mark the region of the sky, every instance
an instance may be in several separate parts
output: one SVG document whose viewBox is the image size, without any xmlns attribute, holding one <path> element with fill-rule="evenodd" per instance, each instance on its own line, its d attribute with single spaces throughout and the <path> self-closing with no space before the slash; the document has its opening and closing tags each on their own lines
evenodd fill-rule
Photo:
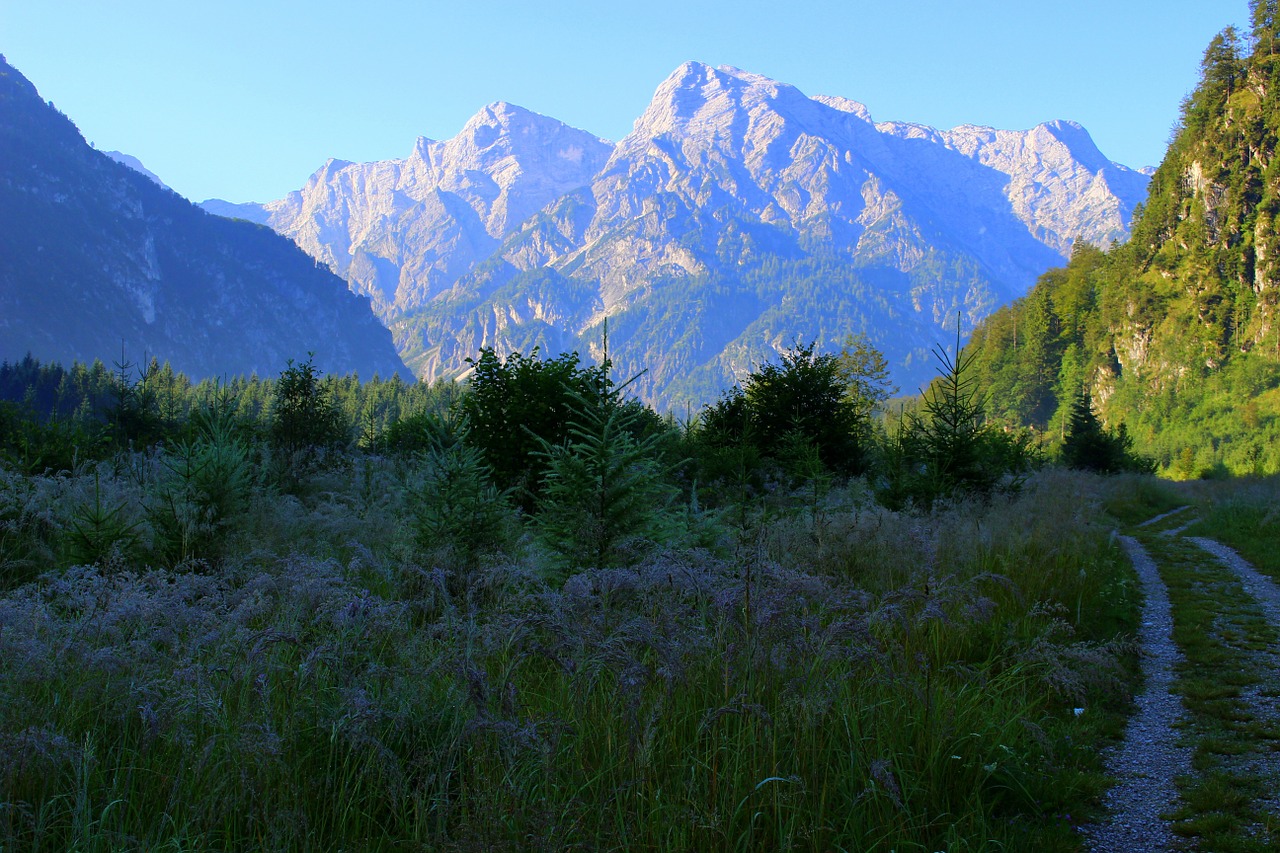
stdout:
<svg viewBox="0 0 1280 853">
<path fill-rule="evenodd" d="M 866 104 L 876 120 L 911 121 L 945 129 L 966 123 L 1021 130 L 1055 118 L 1079 121 L 1109 158 L 1133 167 L 1159 165 L 1184 96 L 1196 85 L 1203 51 L 1214 34 L 1230 24 L 1247 30 L 1248 0 L 1075 0 L 1069 3 L 1020 0 L 736 0 L 643 0 L 617 4 L 594 0 L 449 0 L 368 0 L 358 3 L 329 0 L 114 0 L 0 0 L 0 51 L 100 149 L 130 153 L 187 198 L 265 202 L 299 188 L 329 157 L 360 162 L 408 156 L 418 136 L 447 139 L 488 102 L 508 101 L 615 141 L 628 133 L 660 83 L 684 60 L 734 66 L 794 85 L 809 95 L 840 95 Z"/>
</svg>

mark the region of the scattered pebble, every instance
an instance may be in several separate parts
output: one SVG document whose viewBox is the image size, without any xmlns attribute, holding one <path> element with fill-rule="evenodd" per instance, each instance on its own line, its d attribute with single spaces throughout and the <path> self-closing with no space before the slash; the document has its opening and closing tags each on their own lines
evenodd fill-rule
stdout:
<svg viewBox="0 0 1280 853">
<path fill-rule="evenodd" d="M 1118 781 L 1103 798 L 1112 816 L 1109 821 L 1084 827 L 1090 850 L 1100 853 L 1132 853 L 1173 850 L 1175 839 L 1168 822 L 1160 814 L 1172 812 L 1178 803 L 1174 777 L 1191 772 L 1191 749 L 1178 744 L 1175 727 L 1184 714 L 1179 696 L 1171 692 L 1175 667 L 1183 658 L 1172 639 L 1172 615 L 1167 589 L 1153 560 L 1135 539 L 1123 535 L 1118 539 L 1136 569 L 1144 598 L 1139 639 L 1143 654 L 1144 690 L 1135 698 L 1136 710 L 1128 724 L 1122 744 L 1107 756 L 1107 769 Z M 1167 513 L 1146 523 L 1152 523 L 1173 513 Z"/>
</svg>

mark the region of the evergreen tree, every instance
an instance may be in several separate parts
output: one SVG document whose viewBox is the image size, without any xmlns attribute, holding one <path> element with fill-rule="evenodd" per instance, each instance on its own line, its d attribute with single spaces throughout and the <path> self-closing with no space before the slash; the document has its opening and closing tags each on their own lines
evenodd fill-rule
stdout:
<svg viewBox="0 0 1280 853">
<path fill-rule="evenodd" d="M 1076 397 L 1072 405 L 1068 430 L 1061 449 L 1062 460 L 1067 467 L 1104 473 L 1118 473 L 1124 471 L 1149 471 L 1152 467 L 1148 461 L 1132 454 L 1132 441 L 1122 423 L 1115 432 L 1106 431 L 1093 410 L 1091 398 L 1088 392 L 1083 390 Z"/>
<path fill-rule="evenodd" d="M 413 515 L 415 539 L 420 548 L 430 551 L 448 551 L 457 570 L 455 576 L 464 588 L 470 575 L 479 565 L 482 557 L 503 550 L 505 534 L 512 512 L 508 493 L 493 486 L 491 472 L 480 449 L 468 443 L 464 426 L 452 437 L 437 434 L 421 457 L 419 470 L 410 489 L 410 507 Z"/>
<path fill-rule="evenodd" d="M 529 507 L 531 497 L 539 488 L 546 457 L 539 450 L 564 443 L 570 434 L 570 422 L 578 399 L 599 400 L 609 396 L 612 387 L 607 364 L 597 367 L 580 367 L 578 353 L 565 353 L 552 360 L 540 359 L 536 347 L 529 357 L 515 351 L 502 359 L 490 348 L 484 348 L 477 359 L 469 361 L 473 369 L 469 382 L 469 392 L 461 401 L 461 410 L 470 428 L 471 439 L 483 452 L 499 484 L 521 490 L 517 496 Z"/>
<path fill-rule="evenodd" d="M 883 397 L 883 388 L 873 374 L 860 374 L 855 371 L 876 370 L 876 360 L 869 347 L 865 347 L 861 355 L 847 354 L 843 362 L 840 356 L 815 353 L 815 345 L 811 344 L 783 352 L 780 364 L 767 364 L 747 377 L 740 388 L 733 388 L 703 414 L 704 429 L 710 442 L 721 446 L 750 443 L 765 455 L 779 460 L 801 439 L 815 447 L 824 465 L 837 472 L 856 473 L 864 468 L 863 447 L 866 440 L 870 407 Z"/>
<path fill-rule="evenodd" d="M 301 451 L 309 453 L 318 448 L 344 443 L 347 437 L 346 428 L 334 399 L 330 385 L 322 381 L 320 374 L 314 364 L 314 354 L 309 354 L 307 360 L 300 365 L 289 360 L 276 385 L 271 417 L 271 435 L 277 446 L 291 452 Z"/>
<path fill-rule="evenodd" d="M 639 411 L 610 397 L 576 395 L 575 413 L 568 427 L 568 441 L 558 446 L 542 439 L 540 453 L 547 461 L 535 526 L 539 540 L 545 545 L 554 567 L 562 572 L 580 568 L 601 568 L 625 563 L 635 543 L 664 540 L 669 532 L 667 508 L 675 493 L 663 481 L 664 468 L 660 463 L 659 434 L 637 439 L 634 421 Z"/>
<path fill-rule="evenodd" d="M 866 419 L 899 389 L 891 383 L 889 365 L 883 354 L 872 345 L 865 334 L 848 335 L 836 360 L 840 376 L 846 384 L 845 399 L 853 405 L 856 416 L 860 419 Z"/>
</svg>

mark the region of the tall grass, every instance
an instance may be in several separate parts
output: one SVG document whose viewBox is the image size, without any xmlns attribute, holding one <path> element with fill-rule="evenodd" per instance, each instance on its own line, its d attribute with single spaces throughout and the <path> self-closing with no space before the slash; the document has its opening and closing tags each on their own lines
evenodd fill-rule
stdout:
<svg viewBox="0 0 1280 853">
<path fill-rule="evenodd" d="M 1237 481 L 1230 486 L 1224 483 L 1200 483 L 1201 520 L 1189 530 L 1189 534 L 1214 538 L 1235 549 L 1259 570 L 1280 580 L 1280 476 Z"/>
<path fill-rule="evenodd" d="M 1135 616 L 1127 569 L 1102 524 L 1100 480 L 1046 471 L 1016 497 L 901 514 L 872 506 L 858 482 L 723 531 L 717 548 L 652 550 L 635 565 L 580 572 L 559 583 L 532 547 L 480 561 L 461 590 L 402 522 L 411 517 L 403 473 L 370 457 L 343 471 L 319 473 L 311 489 L 286 498 L 257 492 L 220 548 L 216 571 L 208 562 L 54 565 L 0 597 L 0 844 L 6 849 L 59 850 L 173 849 L 1070 850 L 1079 846 L 1072 828 L 1103 784 L 1095 749 L 1110 716 L 1127 701 L 1124 636 Z M 4 493 L 21 518 L 47 518 L 47 529 L 15 528 L 40 560 L 40 545 L 71 529 L 60 495 L 90 495 L 88 471 L 53 482 L 23 481 Z M 147 487 L 124 470 L 114 480 L 98 472 L 102 504 L 141 510 Z"/>
</svg>

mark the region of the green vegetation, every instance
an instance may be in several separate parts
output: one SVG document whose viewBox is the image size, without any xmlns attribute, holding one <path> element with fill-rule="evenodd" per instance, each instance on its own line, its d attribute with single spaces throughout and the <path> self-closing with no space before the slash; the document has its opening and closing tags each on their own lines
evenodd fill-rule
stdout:
<svg viewBox="0 0 1280 853">
<path fill-rule="evenodd" d="M 1110 533 L 1200 497 L 1197 526 L 1279 577 L 1274 481 L 1175 487 L 1150 476 L 1280 471 L 1280 249 L 1273 236 L 1280 205 L 1280 86 L 1273 3 L 1255 0 L 1251 49 L 1230 29 L 1215 39 L 1129 246 L 1076 249 L 1070 264 L 981 326 L 967 349 L 934 349 L 941 374 L 912 408 L 878 420 L 889 393 L 885 359 L 866 339 L 848 339 L 838 354 L 799 344 L 681 424 L 627 398 L 608 354 L 594 367 L 572 354 L 540 359 L 546 330 L 527 322 L 528 355 L 480 350 L 463 385 L 325 376 L 310 357 L 275 377 L 194 383 L 162 364 L 0 366 L 0 849 L 230 849 L 1077 850 L 1106 784 L 1100 748 L 1121 733 L 1135 683 L 1136 580 Z M 1273 785 L 1248 763 L 1273 751 L 1280 732 L 1253 699 L 1277 697 L 1275 633 L 1235 577 L 1171 532 L 1192 510 L 1138 532 L 1169 583 L 1195 773 L 1182 780 L 1175 831 L 1215 850 L 1266 850 L 1277 827 L 1256 803 Z M 852 313 L 893 309 L 859 300 L 874 272 L 787 258 L 779 236 L 764 228 L 729 236 L 764 257 L 742 280 L 762 301 L 783 275 L 815 280 L 784 309 L 845 326 Z M 613 330 L 618 340 L 659 335 L 678 288 L 659 282 Z M 477 306 L 505 288 L 561 286 L 558 272 L 520 274 L 494 266 L 450 297 Z M 695 310 L 716 310 L 728 284 L 700 278 Z M 935 256 L 901 285 L 942 279 Z M 673 393 L 687 396 L 715 377 L 701 369 Z M 689 365 L 656 364 L 663 383 Z M 761 337 L 774 317 L 732 334 Z"/>
<path fill-rule="evenodd" d="M 625 398 L 603 367 L 483 353 L 469 385 L 430 388 L 322 376 L 309 360 L 279 378 L 194 385 L 174 376 L 174 394 L 138 394 L 154 444 L 109 420 L 112 383 L 146 384 L 162 374 L 24 365 L 0 367 L 0 380 L 33 377 L 8 413 L 26 426 L 17 436 L 102 434 L 67 466 L 33 470 L 19 438 L 4 437 L 0 495 L 0 846 L 22 848 L 513 849 L 1078 849 L 1076 829 L 1104 785 L 1097 744 L 1117 731 L 1131 693 L 1128 643 L 1136 609 L 1128 567 L 1107 536 L 1104 480 L 1054 470 L 1012 476 L 1003 460 L 986 459 L 979 492 L 957 479 L 946 502 L 908 496 L 893 510 L 876 503 L 885 438 L 857 405 L 859 370 L 803 347 L 744 382 L 743 404 L 791 395 L 772 421 L 727 437 L 694 420 L 678 425 Z M 96 376 L 100 398 L 49 395 L 50 378 Z M 945 395 L 917 417 L 925 434 L 947 413 Z M 835 411 L 850 434 L 837 437 L 809 415 Z M 312 438 L 293 410 L 319 412 L 326 429 Z M 546 376 L 559 375 L 547 398 L 563 408 L 536 408 Z M 979 410 L 967 409 L 961 428 L 983 434 Z M 961 361 L 947 380 L 967 388 Z"/>
<path fill-rule="evenodd" d="M 1280 727 L 1267 709 L 1275 696 L 1280 694 L 1280 683 L 1275 679 L 1277 627 L 1268 623 L 1257 603 L 1233 573 L 1192 543 L 1169 532 L 1196 520 L 1189 511 L 1172 516 L 1158 525 L 1137 531 L 1168 585 L 1174 620 L 1174 639 L 1185 657 L 1174 686 L 1189 716 L 1182 737 L 1195 748 L 1191 758 L 1194 774 L 1178 780 L 1182 802 L 1173 817 L 1175 833 L 1193 839 L 1204 849 L 1231 851 L 1261 851 L 1273 849 L 1280 825 L 1261 801 L 1275 784 L 1266 774 L 1268 759 L 1280 743 Z M 1195 524 L 1185 532 L 1193 533 L 1207 525 Z M 1277 542 L 1273 535 L 1269 548 L 1274 552 Z"/>
<path fill-rule="evenodd" d="M 1187 531 L 1189 535 L 1210 537 L 1234 549 L 1261 572 L 1280 582 L 1280 484 L 1275 477 L 1206 484 L 1199 521 Z"/>
<path fill-rule="evenodd" d="M 798 444 L 811 447 L 824 466 L 848 474 L 863 470 L 865 449 L 870 431 L 870 406 L 865 398 L 850 396 L 859 390 L 849 368 L 837 355 L 815 354 L 813 344 L 784 353 L 780 364 L 766 364 L 724 395 L 716 405 L 705 410 L 701 425 L 707 441 L 716 446 L 746 446 L 759 455 L 781 461 L 794 459 Z"/>
<path fill-rule="evenodd" d="M 1280 472 L 1280 266 L 1275 224 L 1280 213 L 1280 171 L 1275 153 L 1280 130 L 1280 58 L 1275 53 L 1274 16 L 1262 10 L 1247 41 L 1230 28 L 1215 38 L 1204 55 L 1201 83 L 1183 105 L 1182 120 L 1165 159 L 1153 177 L 1148 200 L 1135 215 L 1130 242 L 1105 251 L 1078 243 L 1068 266 L 1045 274 L 1026 297 L 995 313 L 975 332 L 970 347 L 981 383 L 994 402 L 991 416 L 1031 427 L 1055 444 L 1063 442 L 1082 391 L 1100 405 L 1098 414 L 1118 441 L 1122 426 L 1135 451 L 1153 460 L 1162 473 L 1182 479 L 1223 473 L 1256 474 Z"/>
<path fill-rule="evenodd" d="M 1114 431 L 1104 429 L 1093 410 L 1091 398 L 1087 391 L 1081 393 L 1072 405 L 1066 433 L 1061 449 L 1062 462 L 1068 467 L 1081 470 L 1090 470 L 1102 473 L 1119 473 L 1124 471 L 1153 472 L 1155 464 L 1132 453 L 1132 441 L 1123 422 Z"/>
</svg>

